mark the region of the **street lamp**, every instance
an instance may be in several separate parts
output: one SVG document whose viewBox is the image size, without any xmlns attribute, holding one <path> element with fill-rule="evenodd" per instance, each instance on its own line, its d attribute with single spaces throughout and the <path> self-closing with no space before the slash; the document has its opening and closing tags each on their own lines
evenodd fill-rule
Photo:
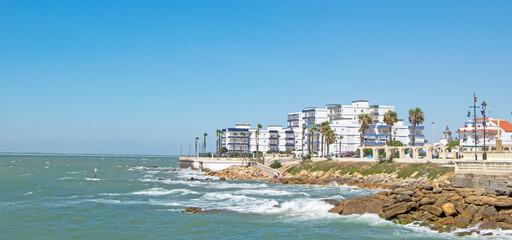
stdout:
<svg viewBox="0 0 512 240">
<path fill-rule="evenodd" d="M 487 104 L 484 100 L 481 105 L 482 106 L 483 124 L 484 129 L 483 136 L 483 160 L 487 160 L 486 149 L 486 143 L 485 145 L 486 137 L 486 116 L 485 112 Z"/>
</svg>

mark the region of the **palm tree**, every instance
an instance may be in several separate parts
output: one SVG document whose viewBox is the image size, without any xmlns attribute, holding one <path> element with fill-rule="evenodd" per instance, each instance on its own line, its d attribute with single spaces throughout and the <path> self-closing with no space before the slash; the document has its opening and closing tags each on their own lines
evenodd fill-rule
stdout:
<svg viewBox="0 0 512 240">
<path fill-rule="evenodd" d="M 262 127 L 262 125 L 260 124 L 257 125 L 256 136 L 256 146 L 257 158 L 258 162 L 260 160 L 259 149 L 259 140 L 260 130 Z"/>
<path fill-rule="evenodd" d="M 195 140 L 195 156 L 197 156 L 197 149 L 198 151 L 197 146 L 197 142 L 199 139 L 199 137 L 196 137 Z"/>
<path fill-rule="evenodd" d="M 392 126 L 396 123 L 398 122 L 397 113 L 391 110 L 388 111 L 388 112 L 384 114 L 384 122 L 388 125 L 389 129 L 389 145 L 391 145 L 392 141 Z"/>
<path fill-rule="evenodd" d="M 233 134 L 233 152 L 237 153 L 236 152 L 236 145 L 237 135 L 238 135 L 235 131 Z"/>
<path fill-rule="evenodd" d="M 301 144 L 302 156 L 304 156 L 304 143 L 305 131 L 307 128 L 304 124 L 302 127 L 302 136 L 301 140 L 302 142 Z"/>
<path fill-rule="evenodd" d="M 358 115 L 360 126 L 361 126 L 359 130 L 360 132 L 360 142 L 361 146 L 364 146 L 364 139 L 365 131 L 370 128 L 370 126 L 373 122 L 373 120 L 371 116 L 369 114 L 365 113 L 363 114 L 359 114 L 359 117 Z"/>
<path fill-rule="evenodd" d="M 325 156 L 324 147 L 324 143 L 326 139 L 326 131 L 330 129 L 329 122 L 327 121 L 320 123 L 320 128 L 322 136 L 322 142 L 321 146 L 322 156 Z"/>
<path fill-rule="evenodd" d="M 339 137 L 339 151 L 341 154 L 341 142 L 342 144 L 341 140 L 344 138 L 341 134 Z"/>
<path fill-rule="evenodd" d="M 316 125 L 313 125 L 310 130 L 311 130 L 311 139 L 310 143 L 311 145 L 312 151 L 315 151 L 314 147 L 314 143 L 313 142 L 315 139 L 315 132 L 318 132 L 318 127 L 317 129 Z M 317 157 L 318 155 L 318 139 L 317 141 Z M 318 135 L 317 136 L 318 138 Z"/>
<path fill-rule="evenodd" d="M 223 137 L 223 133 L 222 130 L 219 130 L 219 138 L 218 136 L 219 140 L 219 150 L 218 148 L 219 153 L 220 153 L 223 146 L 223 140 L 222 142 Z"/>
<path fill-rule="evenodd" d="M 240 158 L 242 154 L 242 137 L 246 135 L 244 132 L 241 132 L 239 136 L 240 140 L 240 147 L 239 145 L 240 153 Z"/>
<path fill-rule="evenodd" d="M 252 153 L 250 151 L 250 138 L 252 134 L 253 133 L 249 132 L 247 134 L 247 143 L 248 153 Z"/>
<path fill-rule="evenodd" d="M 333 130 L 332 129 L 328 129 L 325 133 L 326 139 L 327 156 L 331 155 L 329 153 L 329 149 L 330 143 L 331 145 L 334 141 L 335 134 Z"/>
<path fill-rule="evenodd" d="M 204 136 L 203 151 L 203 153 L 206 153 L 206 140 L 207 134 L 205 131 Z"/>
<path fill-rule="evenodd" d="M 417 107 L 417 108 L 409 110 L 409 121 L 412 125 L 412 146 L 416 145 L 415 144 L 415 131 L 416 125 L 422 124 L 424 120 L 424 114 L 421 109 Z"/>
<path fill-rule="evenodd" d="M 278 133 L 276 136 L 277 153 L 279 153 L 279 140 L 280 136 Z"/>
</svg>

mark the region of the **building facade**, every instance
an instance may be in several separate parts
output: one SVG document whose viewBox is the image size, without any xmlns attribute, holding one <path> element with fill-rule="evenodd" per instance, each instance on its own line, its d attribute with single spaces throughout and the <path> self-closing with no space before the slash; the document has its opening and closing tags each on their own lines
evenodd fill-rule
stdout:
<svg viewBox="0 0 512 240">
<path fill-rule="evenodd" d="M 391 133 L 393 139 L 407 145 L 412 145 L 412 126 L 407 126 L 401 118 L 391 129 L 384 123 L 384 114 L 389 111 L 394 111 L 394 106 L 378 105 L 370 105 L 369 101 L 363 100 L 353 101 L 350 105 L 330 104 L 324 108 L 306 107 L 301 111 L 289 113 L 287 117 L 287 129 L 277 125 L 261 129 L 257 140 L 256 135 L 257 128 L 251 128 L 251 124 L 238 124 L 233 128 L 223 129 L 222 145 L 227 148 L 229 152 L 255 152 L 258 141 L 260 152 L 293 152 L 298 155 L 306 154 L 310 151 L 321 151 L 321 137 L 319 131 L 310 136 L 309 129 L 313 126 L 319 127 L 322 122 L 329 122 L 331 128 L 336 136 L 336 140 L 329 147 L 329 154 L 334 155 L 355 152 L 361 143 L 359 115 L 365 113 L 372 117 L 373 123 L 365 132 L 363 144 L 367 146 L 385 145 Z M 415 133 L 415 145 L 425 145 L 425 140 L 423 133 L 424 126 L 416 126 Z"/>
<path fill-rule="evenodd" d="M 485 141 L 485 145 L 491 147 L 496 146 L 496 140 L 501 139 L 503 145 L 512 145 L 512 124 L 506 120 L 494 119 L 487 117 L 485 119 L 481 118 L 476 118 L 476 127 L 473 120 L 469 120 L 465 122 L 465 125 L 460 127 L 456 132 L 459 136 L 460 142 L 460 146 L 466 148 L 472 148 L 476 146 L 479 147 L 483 147 Z M 484 120 L 485 122 L 485 139 L 484 136 Z M 475 126 L 476 128 L 476 140 L 475 137 Z"/>
</svg>

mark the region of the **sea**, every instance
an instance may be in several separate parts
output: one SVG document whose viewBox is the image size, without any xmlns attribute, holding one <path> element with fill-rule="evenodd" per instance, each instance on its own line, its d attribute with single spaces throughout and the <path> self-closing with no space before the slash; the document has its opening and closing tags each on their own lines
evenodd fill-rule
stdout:
<svg viewBox="0 0 512 240">
<path fill-rule="evenodd" d="M 456 233 L 464 230 L 458 230 L 454 233 L 439 233 L 417 225 L 399 225 L 370 214 L 343 216 L 327 212 L 332 206 L 321 199 L 346 199 L 373 194 L 379 191 L 346 186 L 281 185 L 262 181 L 212 180 L 206 181 L 200 170 L 180 169 L 178 157 L 86 156 L 13 155 L 0 156 L 0 239 L 483 239 L 509 239 L 511 231 L 492 230 L 493 236 L 483 236 L 475 234 L 459 238 Z M 182 212 L 188 207 L 198 207 L 209 210 L 214 208 L 220 211 L 196 214 Z M 190 178 L 203 179 L 190 182 Z"/>
</svg>

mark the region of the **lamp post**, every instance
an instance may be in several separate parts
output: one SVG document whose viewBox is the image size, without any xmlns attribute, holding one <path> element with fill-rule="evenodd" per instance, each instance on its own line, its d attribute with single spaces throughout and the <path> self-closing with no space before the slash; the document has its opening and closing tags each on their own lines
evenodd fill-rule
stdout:
<svg viewBox="0 0 512 240">
<path fill-rule="evenodd" d="M 483 101 L 481 105 L 482 106 L 483 124 L 484 131 L 483 132 L 483 160 L 487 160 L 486 149 L 486 145 L 485 143 L 486 139 L 486 112 L 485 114 L 486 106 L 487 106 L 485 101 Z"/>
<path fill-rule="evenodd" d="M 432 128 L 431 127 L 432 133 L 432 144 L 433 146 L 435 141 L 434 134 L 434 126 L 435 122 L 433 121 L 431 122 Z"/>
</svg>

